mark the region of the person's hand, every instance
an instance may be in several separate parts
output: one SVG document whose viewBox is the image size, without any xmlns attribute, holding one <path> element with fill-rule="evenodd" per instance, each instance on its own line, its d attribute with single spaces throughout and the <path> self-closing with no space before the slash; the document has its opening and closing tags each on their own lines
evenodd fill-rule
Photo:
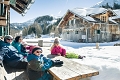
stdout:
<svg viewBox="0 0 120 80">
<path fill-rule="evenodd" d="M 61 56 L 61 54 L 59 53 L 56 55 Z"/>
<path fill-rule="evenodd" d="M 0 66 L 3 67 L 3 63 L 1 59 L 0 62 Z"/>
</svg>

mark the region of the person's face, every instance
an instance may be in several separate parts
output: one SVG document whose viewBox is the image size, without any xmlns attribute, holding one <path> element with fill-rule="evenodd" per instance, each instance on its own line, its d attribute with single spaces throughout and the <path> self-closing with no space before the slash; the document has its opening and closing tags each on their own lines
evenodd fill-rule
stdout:
<svg viewBox="0 0 120 80">
<path fill-rule="evenodd" d="M 19 38 L 19 42 L 21 43 L 23 39 L 21 38 Z"/>
<path fill-rule="evenodd" d="M 35 56 L 41 56 L 39 55 L 43 52 L 40 50 L 36 50 L 33 54 L 37 55 Z"/>
<path fill-rule="evenodd" d="M 60 43 L 55 43 L 55 46 L 58 46 L 59 44 Z"/>
<path fill-rule="evenodd" d="M 6 39 L 7 44 L 8 43 L 11 43 L 13 39 Z"/>
</svg>

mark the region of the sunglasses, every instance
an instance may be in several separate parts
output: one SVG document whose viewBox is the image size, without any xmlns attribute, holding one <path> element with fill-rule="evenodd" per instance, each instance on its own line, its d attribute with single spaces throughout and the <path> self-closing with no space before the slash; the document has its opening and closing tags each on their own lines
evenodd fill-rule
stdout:
<svg viewBox="0 0 120 80">
<path fill-rule="evenodd" d="M 42 53 L 42 51 L 36 51 L 36 53 Z"/>
<path fill-rule="evenodd" d="M 12 39 L 6 39 L 9 40 L 14 40 Z"/>
</svg>

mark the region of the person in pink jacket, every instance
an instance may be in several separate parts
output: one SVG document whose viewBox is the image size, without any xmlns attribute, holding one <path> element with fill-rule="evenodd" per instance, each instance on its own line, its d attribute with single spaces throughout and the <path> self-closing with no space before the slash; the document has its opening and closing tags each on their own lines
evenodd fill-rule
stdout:
<svg viewBox="0 0 120 80">
<path fill-rule="evenodd" d="M 51 54 L 53 55 L 64 56 L 64 58 L 66 54 L 66 50 L 59 44 L 59 42 L 57 38 L 54 40 L 54 42 L 51 48 Z"/>
<path fill-rule="evenodd" d="M 28 43 L 24 41 L 22 43 L 23 46 L 22 51 L 25 51 L 29 53 L 32 53 L 33 48 L 38 47 L 40 46 L 34 45 L 28 45 Z"/>
</svg>

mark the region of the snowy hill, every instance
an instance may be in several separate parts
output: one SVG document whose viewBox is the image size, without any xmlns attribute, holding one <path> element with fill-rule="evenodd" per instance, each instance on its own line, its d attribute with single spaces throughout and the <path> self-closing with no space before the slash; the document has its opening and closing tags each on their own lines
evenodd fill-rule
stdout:
<svg viewBox="0 0 120 80">
<path fill-rule="evenodd" d="M 14 29 L 20 30 L 24 28 L 24 27 L 28 27 L 30 25 L 34 23 L 34 21 L 36 18 L 29 20 L 23 23 L 11 23 L 10 26 L 13 30 Z"/>
<path fill-rule="evenodd" d="M 54 23 L 59 23 L 57 21 L 61 18 L 59 17 L 52 16 L 48 15 L 44 15 L 46 16 L 40 16 L 36 18 L 34 22 L 40 23 L 39 24 L 42 28 L 46 27 L 47 28 L 51 25 L 56 24 Z"/>
<path fill-rule="evenodd" d="M 62 18 L 60 17 L 56 17 L 47 15 L 44 16 L 40 16 L 36 18 L 29 20 L 23 23 L 11 23 L 10 26 L 12 29 L 20 30 L 24 28 L 25 27 L 27 27 L 35 22 L 39 23 L 41 27 L 44 27 L 45 24 L 47 28 L 48 26 L 52 25 L 57 22 L 58 24 L 57 20 L 58 21 L 59 18 Z"/>
<path fill-rule="evenodd" d="M 100 2 L 99 2 L 93 6 L 91 6 L 95 8 L 96 7 L 109 6 L 113 8 L 115 4 L 118 5 L 120 5 L 120 0 L 104 0 Z"/>
</svg>

